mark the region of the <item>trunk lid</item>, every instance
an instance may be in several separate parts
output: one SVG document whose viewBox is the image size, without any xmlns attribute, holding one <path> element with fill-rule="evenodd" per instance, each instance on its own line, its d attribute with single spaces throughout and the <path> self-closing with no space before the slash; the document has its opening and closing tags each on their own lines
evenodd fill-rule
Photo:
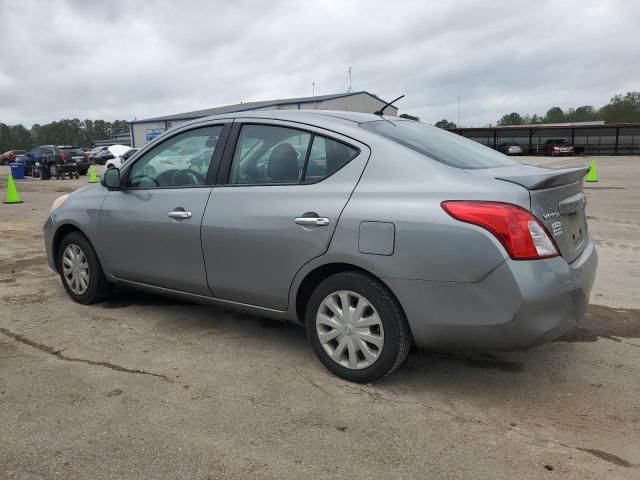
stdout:
<svg viewBox="0 0 640 480">
<path fill-rule="evenodd" d="M 466 170 L 470 173 L 490 177 L 520 185 L 529 191 L 531 203 L 530 210 L 547 229 L 557 246 L 562 257 L 569 263 L 576 259 L 584 249 L 588 240 L 586 216 L 585 210 L 586 198 L 583 189 L 583 178 L 589 169 L 585 167 L 573 168 L 550 169 L 526 165 L 518 165 L 511 167 Z"/>
</svg>

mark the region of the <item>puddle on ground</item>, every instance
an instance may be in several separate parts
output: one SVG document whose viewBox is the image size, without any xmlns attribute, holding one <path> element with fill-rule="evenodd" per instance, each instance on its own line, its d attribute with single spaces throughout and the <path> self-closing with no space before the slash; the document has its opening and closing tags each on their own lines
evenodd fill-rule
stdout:
<svg viewBox="0 0 640 480">
<path fill-rule="evenodd" d="M 589 305 L 586 315 L 579 327 L 573 331 L 561 337 L 555 341 L 564 342 L 593 342 L 600 338 L 605 338 L 618 341 L 618 338 L 640 338 L 640 310 L 634 309 L 629 309 L 615 308 L 598 305 Z"/>
</svg>

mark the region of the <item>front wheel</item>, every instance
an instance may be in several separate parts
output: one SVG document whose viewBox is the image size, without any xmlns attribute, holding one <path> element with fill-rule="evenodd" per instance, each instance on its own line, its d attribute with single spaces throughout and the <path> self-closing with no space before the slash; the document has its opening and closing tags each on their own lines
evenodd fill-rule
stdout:
<svg viewBox="0 0 640 480">
<path fill-rule="evenodd" d="M 306 308 L 306 319 L 307 333 L 315 353 L 326 368 L 338 376 L 352 382 L 367 383 L 377 380 L 391 373 L 403 363 L 411 345 L 411 333 L 402 309 L 391 293 L 383 284 L 367 275 L 359 272 L 346 272 L 331 276 L 320 283 L 311 296 Z"/>
<path fill-rule="evenodd" d="M 84 235 L 76 231 L 68 234 L 62 239 L 59 250 L 59 270 L 63 285 L 70 297 L 78 303 L 87 304 L 94 303 L 109 295 L 112 286 L 105 277 L 96 253 L 91 245 Z"/>
</svg>

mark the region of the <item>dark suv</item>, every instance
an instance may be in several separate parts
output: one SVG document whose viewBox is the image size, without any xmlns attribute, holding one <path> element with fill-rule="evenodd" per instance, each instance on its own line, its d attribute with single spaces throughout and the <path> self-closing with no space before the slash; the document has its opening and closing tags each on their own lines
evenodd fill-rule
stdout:
<svg viewBox="0 0 640 480">
<path fill-rule="evenodd" d="M 77 172 L 82 175 L 86 174 L 89 168 L 88 156 L 80 147 L 72 146 L 64 146 L 44 145 L 35 148 L 29 153 L 18 158 L 17 162 L 25 164 L 25 174 L 33 173 L 33 169 L 36 162 L 47 166 L 51 177 L 56 177 L 58 165 L 63 165 L 75 163 Z"/>
</svg>

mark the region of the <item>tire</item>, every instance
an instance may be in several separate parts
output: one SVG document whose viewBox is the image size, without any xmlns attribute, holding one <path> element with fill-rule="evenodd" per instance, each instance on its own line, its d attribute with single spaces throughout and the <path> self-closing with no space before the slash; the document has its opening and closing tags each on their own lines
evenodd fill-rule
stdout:
<svg viewBox="0 0 640 480">
<path fill-rule="evenodd" d="M 348 381 L 359 383 L 369 383 L 380 379 L 390 374 L 402 364 L 406 358 L 412 342 L 411 333 L 405 316 L 398 302 L 382 283 L 363 273 L 354 271 L 336 274 L 322 281 L 313 292 L 306 307 L 306 324 L 308 336 L 314 351 L 326 368 L 336 375 Z M 334 305 L 341 307 L 346 298 L 352 308 L 352 313 L 361 310 L 360 322 L 368 324 L 363 327 L 358 327 L 358 318 L 347 318 L 344 322 L 326 306 L 333 300 Z M 363 310 L 360 303 L 364 300 L 367 305 Z M 331 326 L 327 327 L 327 317 L 329 317 Z M 327 334 L 321 342 L 321 334 Z M 335 361 L 330 352 L 339 359 Z M 379 326 L 373 324 L 379 320 Z M 374 339 L 376 343 L 368 343 Z"/>
<path fill-rule="evenodd" d="M 98 258 L 92 246 L 83 234 L 77 231 L 67 234 L 62 240 L 58 252 L 58 263 L 60 271 L 60 276 L 64 287 L 70 297 L 76 302 L 87 305 L 94 303 L 106 297 L 110 294 L 112 286 L 105 277 Z M 87 285 L 82 284 L 80 280 L 74 283 L 70 278 L 71 274 L 67 275 L 66 265 L 70 265 L 73 269 L 73 264 L 68 260 L 74 258 L 71 256 L 67 257 L 67 250 L 68 248 L 75 253 L 81 254 L 84 258 L 80 257 L 77 264 L 79 270 L 86 271 Z"/>
<path fill-rule="evenodd" d="M 48 163 L 48 168 L 50 176 L 51 177 L 59 178 L 59 174 L 57 166 L 55 163 L 50 163 L 49 165 Z"/>
</svg>

